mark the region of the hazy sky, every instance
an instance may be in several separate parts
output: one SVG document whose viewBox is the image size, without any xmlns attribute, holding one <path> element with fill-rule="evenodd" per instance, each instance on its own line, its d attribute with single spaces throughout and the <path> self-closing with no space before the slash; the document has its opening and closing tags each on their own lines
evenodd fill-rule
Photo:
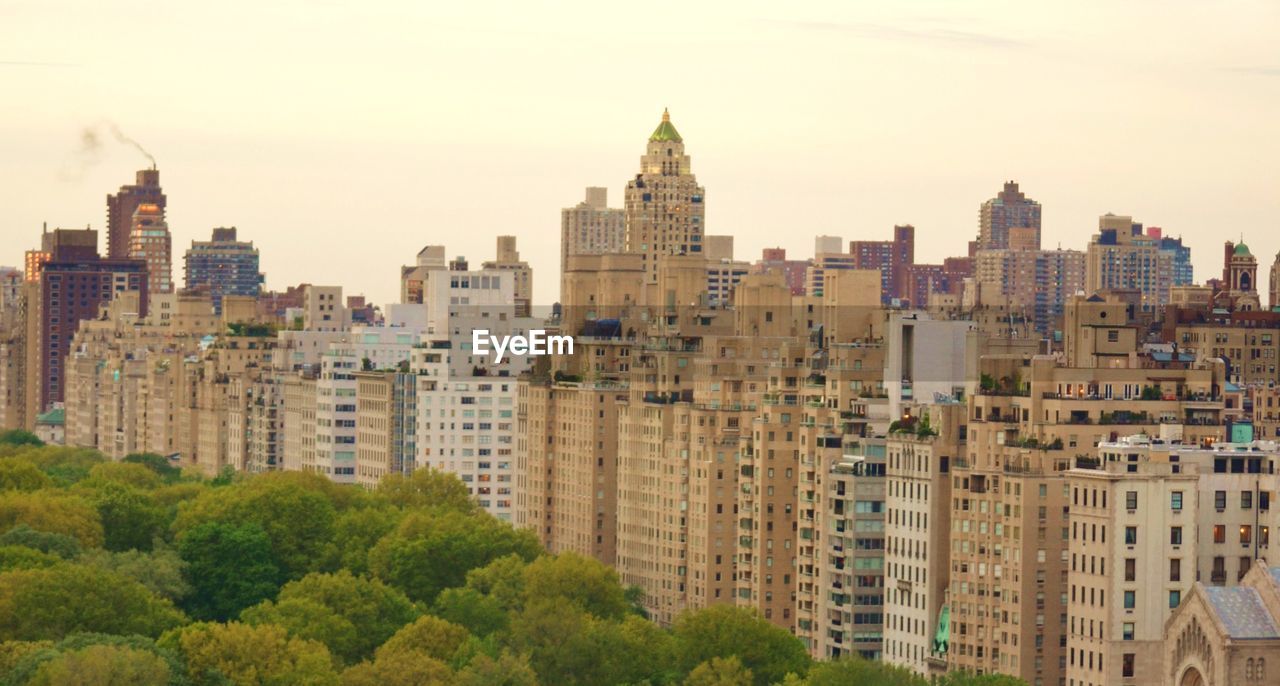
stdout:
<svg viewBox="0 0 1280 686">
<path fill-rule="evenodd" d="M 0 0 L 0 264 L 20 264 L 23 250 L 37 245 L 40 225 L 105 229 L 105 195 L 130 180 L 146 159 L 112 142 L 93 161 L 77 155 L 82 130 L 110 119 L 148 148 L 159 161 L 175 243 L 175 280 L 181 282 L 181 253 L 215 226 L 234 225 L 259 247 L 271 289 L 303 282 L 338 284 L 383 303 L 398 297 L 398 270 L 425 244 L 441 244 L 476 263 L 492 257 L 496 234 L 518 234 L 522 254 L 535 268 L 535 301 L 549 303 L 558 289 L 559 210 L 578 202 L 586 185 L 607 185 L 614 207 L 666 105 L 707 191 L 707 229 L 736 236 L 737 257 L 755 260 L 761 248 L 778 245 L 807 258 L 815 234 L 882 240 L 896 222 L 916 225 L 920 262 L 961 253 L 976 232 L 978 205 L 1012 178 L 1044 206 L 1044 244 L 1083 249 L 1103 212 L 1123 213 L 1191 241 L 1198 281 L 1220 272 L 1221 241 L 1243 235 L 1267 270 L 1280 244 L 1280 7 L 1271 1 L 995 2 L 449 2 L 189 2 Z"/>
</svg>

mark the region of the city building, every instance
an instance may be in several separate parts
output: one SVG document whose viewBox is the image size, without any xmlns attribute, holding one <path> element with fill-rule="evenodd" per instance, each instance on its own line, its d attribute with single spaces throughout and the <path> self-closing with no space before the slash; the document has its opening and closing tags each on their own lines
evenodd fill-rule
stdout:
<svg viewBox="0 0 1280 686">
<path fill-rule="evenodd" d="M 1039 250 L 1041 245 L 1041 207 L 1039 203 L 1026 197 L 1015 181 L 1008 181 L 996 196 L 984 202 L 980 207 L 978 246 L 978 250 L 998 250 L 1017 249 L 1012 230 L 1020 228 L 1028 230 L 1023 249 Z"/>
<path fill-rule="evenodd" d="M 1169 303 L 1170 290 L 1174 284 L 1174 254 L 1161 248 L 1161 236 L 1144 233 L 1142 225 L 1133 221 L 1131 217 L 1114 215 L 1109 213 L 1099 218 L 1099 232 L 1092 237 L 1086 253 L 1086 292 L 1093 293 L 1105 290 L 1130 289 L 1139 292 L 1141 308 L 1153 312 Z"/>
<path fill-rule="evenodd" d="M 777 273 L 781 274 L 791 290 L 792 295 L 804 295 L 806 275 L 809 264 L 808 260 L 788 260 L 785 248 L 767 248 L 762 251 L 762 258 L 751 266 L 751 273 L 757 274 L 772 273 Z M 837 237 L 837 252 L 839 242 Z"/>
<path fill-rule="evenodd" d="M 184 255 L 185 289 L 209 292 L 215 312 L 220 313 L 223 295 L 256 296 L 260 293 L 264 277 L 259 268 L 259 252 L 250 241 L 246 242 L 237 240 L 237 228 L 213 228 L 210 241 L 194 241 Z"/>
<path fill-rule="evenodd" d="M 149 203 L 139 203 L 134 213 L 129 243 L 129 258 L 142 261 L 146 264 L 148 276 L 148 293 L 155 295 L 165 294 L 173 291 L 172 273 L 172 239 L 160 205 Z"/>
<path fill-rule="evenodd" d="M 606 187 L 587 187 L 584 201 L 573 207 L 561 209 L 561 251 L 560 274 L 564 274 L 568 267 L 568 258 L 573 255 L 593 255 L 619 253 L 626 251 L 626 212 L 622 209 L 608 208 Z"/>
<path fill-rule="evenodd" d="M 121 186 L 118 192 L 107 196 L 107 235 L 106 258 L 111 259 L 126 259 L 130 257 L 132 235 L 134 227 L 134 216 L 139 206 L 143 204 L 155 205 L 161 217 L 165 214 L 166 198 L 160 185 L 158 169 L 152 168 L 136 172 L 135 184 Z"/>
<path fill-rule="evenodd" d="M 649 283 L 657 282 L 659 257 L 666 255 L 702 255 L 705 230 L 705 193 L 692 171 L 690 157 L 686 155 L 683 140 L 670 119 L 669 113 L 665 109 L 661 121 L 649 138 L 645 155 L 641 157 L 640 172 L 626 184 L 625 200 L 626 251 L 635 254 L 639 254 Z"/>
<path fill-rule="evenodd" d="M 520 260 L 519 253 L 516 248 L 516 236 L 498 236 L 497 241 L 496 260 L 481 263 L 484 270 L 510 271 L 514 276 L 513 294 L 515 305 L 515 316 L 522 317 L 530 316 L 532 304 L 532 270 L 528 263 Z"/>
</svg>

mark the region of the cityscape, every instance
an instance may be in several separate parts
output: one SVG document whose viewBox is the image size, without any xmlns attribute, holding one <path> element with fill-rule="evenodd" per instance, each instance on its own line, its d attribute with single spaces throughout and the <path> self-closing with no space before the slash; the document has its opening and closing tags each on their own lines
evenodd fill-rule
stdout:
<svg viewBox="0 0 1280 686">
<path fill-rule="evenodd" d="M 1266 659 L 1280 657 L 1280 570 L 1267 562 L 1280 455 L 1280 255 L 1260 262 L 1243 239 L 1224 241 L 1220 273 L 1196 274 L 1184 241 L 1128 216 L 1104 213 L 1086 245 L 1044 248 L 1041 205 L 1016 180 L 994 180 L 964 253 L 935 264 L 917 263 L 915 227 L 888 226 L 881 241 L 816 235 L 812 256 L 772 247 L 753 259 L 735 254 L 733 236 L 707 232 L 705 192 L 673 115 L 664 110 L 648 137 L 630 136 L 644 152 L 617 208 L 601 186 L 561 211 L 558 299 L 540 307 L 515 235 L 498 235 L 492 259 L 475 264 L 435 243 L 401 259 L 398 301 L 374 304 L 331 281 L 268 291 L 251 234 L 220 226 L 176 256 L 160 169 L 152 165 L 107 195 L 105 228 L 33 230 L 22 266 L 4 269 L 0 303 L 0 414 L 12 462 L 64 465 L 57 445 L 203 484 L 305 474 L 346 491 L 451 493 L 482 519 L 557 559 L 591 561 L 610 571 L 648 623 L 680 632 L 693 612 L 733 606 L 786 635 L 814 665 L 878 663 L 920 679 L 1000 674 L 1036 685 L 1271 683 Z M 734 656 L 734 664 L 707 663 L 704 683 L 782 683 L 772 664 Z M 566 346 L 494 355 L 490 340 L 562 336 Z M 386 683 L 381 654 L 343 673 L 343 683 Z M 179 526 L 202 501 L 173 493 L 182 557 L 196 534 Z M 566 676 L 542 665 L 536 648 L 511 670 L 530 670 L 547 684 Z M 5 521 L 39 531 L 43 517 L 0 504 Z M 395 531 L 367 542 L 368 568 Z M 187 610 L 193 617 L 227 620 L 235 614 Z M 397 587 L 394 567 L 373 576 Z"/>
</svg>

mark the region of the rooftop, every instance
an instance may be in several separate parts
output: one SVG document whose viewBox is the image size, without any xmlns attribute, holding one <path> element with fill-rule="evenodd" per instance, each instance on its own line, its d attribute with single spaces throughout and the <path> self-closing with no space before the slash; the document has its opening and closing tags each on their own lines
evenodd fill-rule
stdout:
<svg viewBox="0 0 1280 686">
<path fill-rule="evenodd" d="M 1204 587 L 1205 593 L 1211 607 L 1222 622 L 1228 635 L 1233 639 L 1267 639 L 1280 638 L 1280 630 L 1262 600 L 1258 591 L 1253 588 L 1236 586 L 1238 587 Z M 1278 570 L 1274 568 L 1271 571 L 1274 578 Z"/>
<path fill-rule="evenodd" d="M 664 108 L 661 122 L 650 137 L 650 142 L 664 142 L 669 141 L 678 143 L 682 142 L 682 138 L 674 126 L 671 122 L 668 110 Z"/>
</svg>

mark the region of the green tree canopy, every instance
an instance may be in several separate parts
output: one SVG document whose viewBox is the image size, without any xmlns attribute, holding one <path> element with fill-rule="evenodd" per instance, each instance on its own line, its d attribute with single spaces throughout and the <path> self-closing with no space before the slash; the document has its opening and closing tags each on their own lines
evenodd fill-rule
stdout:
<svg viewBox="0 0 1280 686">
<path fill-rule="evenodd" d="M 173 464 L 165 457 L 154 453 L 133 453 L 124 457 L 121 462 L 141 465 L 152 471 L 166 483 L 174 483 L 182 477 L 182 470 Z"/>
<path fill-rule="evenodd" d="M 192 529 L 204 523 L 221 522 L 236 525 L 257 524 L 267 535 L 275 562 L 287 579 L 297 579 L 312 571 L 317 571 L 325 559 L 332 559 L 331 548 L 334 534 L 336 486 L 322 476 L 295 472 L 276 472 L 259 475 L 226 488 L 211 489 L 181 506 L 174 525 L 179 541 Z"/>
<path fill-rule="evenodd" d="M 106 462 L 93 466 L 90 470 L 87 478 L 77 485 L 95 485 L 105 483 L 115 483 L 144 490 L 152 490 L 163 485 L 163 481 L 159 475 L 145 465 L 125 462 Z"/>
<path fill-rule="evenodd" d="M 21 429 L 12 429 L 0 433 L 0 445 L 19 446 L 29 446 L 40 447 L 45 445 L 43 441 L 35 434 L 29 431 Z"/>
<path fill-rule="evenodd" d="M 14 459 L 2 459 L 0 463 L 0 490 L 35 491 L 53 486 L 54 481 L 34 464 L 26 460 Z"/>
<path fill-rule="evenodd" d="M 432 605 L 431 613 L 435 616 L 466 628 L 469 632 L 482 638 L 507 627 L 508 612 L 493 596 L 483 594 L 471 587 L 445 589 L 439 594 Z"/>
<path fill-rule="evenodd" d="M 533 560 L 541 551 L 541 546 L 534 535 L 526 530 L 517 530 L 486 514 L 467 515 L 456 511 L 415 512 L 407 515 L 394 531 L 383 538 L 369 553 L 370 570 L 374 576 L 402 590 L 413 600 L 430 603 L 443 589 L 463 585 L 468 571 L 487 564 L 498 557 L 514 553 L 527 560 Z"/>
<path fill-rule="evenodd" d="M 150 552 L 134 550 L 122 552 L 111 552 L 103 550 L 95 550 L 85 554 L 80 559 L 80 563 L 115 573 L 139 583 L 158 596 L 179 604 L 190 592 L 191 588 L 185 577 L 186 564 L 175 549 L 160 548 Z"/>
<path fill-rule="evenodd" d="M 279 586 L 281 574 L 273 559 L 271 543 L 262 527 L 255 522 L 239 524 L 208 522 L 189 529 L 179 542 L 178 553 L 186 564 L 186 577 L 192 591 L 183 606 L 197 619 L 225 620 L 238 615 L 243 609 L 274 596 Z"/>
<path fill-rule="evenodd" d="M 544 599 L 554 599 L 572 604 L 597 617 L 613 619 L 620 619 L 630 611 L 631 607 L 615 570 L 593 559 L 570 552 L 554 556 L 543 556 L 530 563 L 524 570 L 524 597 L 526 602 Z"/>
<path fill-rule="evenodd" d="M 97 511 L 91 504 L 80 498 L 54 491 L 42 491 L 30 493 L 10 491 L 0 493 L 0 529 L 7 530 L 19 524 L 25 524 L 36 530 L 73 536 L 85 547 L 100 547 L 103 542 L 103 528 Z"/>
<path fill-rule="evenodd" d="M 236 622 L 226 624 L 196 623 L 168 633 L 160 639 L 160 646 L 176 651 L 185 659 L 188 677 L 194 686 L 259 686 L 266 683 L 275 686 L 335 686 L 340 682 L 328 651 L 322 643 L 289 636 L 283 628 L 272 625 L 253 626 Z"/>
<path fill-rule="evenodd" d="M 61 557 L 35 549 L 24 546 L 12 545 L 0 546 L 0 571 L 4 571 L 50 567 L 63 561 Z"/>
<path fill-rule="evenodd" d="M 26 640 L 59 639 L 73 632 L 95 632 L 155 636 L 185 621 L 185 617 L 168 601 L 157 597 L 140 584 L 113 573 L 79 565 L 61 564 L 49 568 L 12 571 L 0 574 L 0 640 Z"/>
<path fill-rule="evenodd" d="M 122 646 L 94 645 L 72 652 L 64 653 L 42 664 L 28 682 L 28 686 L 65 686 L 69 684 L 97 684 L 105 686 L 161 686 L 171 683 L 174 675 L 167 661 L 154 653 Z"/>
<path fill-rule="evenodd" d="M 298 581 L 288 583 L 282 588 L 276 601 L 265 601 L 260 605 L 247 609 L 242 616 L 245 621 L 255 624 L 271 623 L 284 627 L 293 635 L 325 643 L 334 657 L 349 665 L 372 655 L 374 650 L 421 614 L 403 593 L 378 581 L 354 576 L 347 570 L 333 574 L 313 573 Z"/>
<path fill-rule="evenodd" d="M 139 550 L 150 550 L 156 537 L 162 535 L 168 527 L 169 511 L 154 500 L 148 493 L 119 481 L 101 481 L 86 490 L 86 498 L 96 507 L 104 532 L 104 547 L 110 551 Z M 135 467 L 150 476 L 154 476 L 144 468 L 136 465 L 111 465 Z M 92 477 L 76 487 L 80 488 L 96 479 Z"/>
<path fill-rule="evenodd" d="M 377 493 L 391 503 L 402 508 L 420 508 L 448 509 L 466 513 L 479 513 L 478 505 L 466 487 L 456 475 L 426 467 L 415 470 L 411 475 L 389 474 L 383 477 L 378 486 Z"/>
<path fill-rule="evenodd" d="M 770 623 L 751 610 L 727 605 L 714 605 L 703 609 L 685 612 L 676 621 L 674 631 L 678 663 L 684 671 L 690 671 L 703 662 L 715 657 L 737 656 L 743 665 L 753 673 L 757 684 L 764 686 L 780 681 L 789 673 L 804 675 L 808 670 L 810 659 L 802 643 L 788 632 Z"/>
<path fill-rule="evenodd" d="M 751 670 L 745 668 L 736 656 L 725 658 L 715 657 L 698 665 L 692 671 L 684 682 L 684 686 L 752 686 L 755 682 Z M 864 683 L 862 682 L 846 682 L 850 683 Z"/>
<path fill-rule="evenodd" d="M 23 546 L 69 559 L 80 556 L 82 548 L 78 539 L 70 535 L 38 531 L 25 524 L 18 524 L 10 529 L 0 536 L 0 545 L 7 546 Z"/>
</svg>

